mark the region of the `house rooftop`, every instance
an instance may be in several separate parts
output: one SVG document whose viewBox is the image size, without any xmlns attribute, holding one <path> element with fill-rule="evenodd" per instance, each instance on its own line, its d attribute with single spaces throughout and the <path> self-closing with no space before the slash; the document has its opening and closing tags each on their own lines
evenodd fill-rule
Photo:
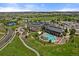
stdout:
<svg viewBox="0 0 79 59">
<path fill-rule="evenodd" d="M 45 26 L 45 28 L 50 30 L 53 31 L 60 33 L 63 33 L 64 31 L 65 30 L 59 27 L 53 26 L 47 25 L 49 26 Z"/>
<path fill-rule="evenodd" d="M 79 29 L 79 23 L 76 23 L 75 25 L 75 29 Z"/>
<path fill-rule="evenodd" d="M 29 26 L 42 26 L 46 23 L 42 22 L 31 22 L 30 21 Z"/>
</svg>

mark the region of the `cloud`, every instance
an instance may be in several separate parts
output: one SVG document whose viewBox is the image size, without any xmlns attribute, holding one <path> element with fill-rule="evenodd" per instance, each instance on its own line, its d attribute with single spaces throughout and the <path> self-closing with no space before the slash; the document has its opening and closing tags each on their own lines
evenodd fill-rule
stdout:
<svg viewBox="0 0 79 59">
<path fill-rule="evenodd" d="M 26 5 L 26 4 L 22 6 L 20 4 L 14 3 L 13 4 L 11 3 L 8 4 L 7 3 L 5 7 L 0 6 L 2 7 L 0 7 L 0 12 L 23 12 L 28 11 L 26 12 L 33 11 L 33 8 L 35 8 L 34 5 Z"/>
<path fill-rule="evenodd" d="M 70 2 L 74 3 L 78 3 L 79 1 L 77 0 L 0 0 L 0 2 L 5 3 L 72 3 Z"/>
<path fill-rule="evenodd" d="M 52 10 L 55 11 L 79 11 L 79 9 L 77 8 L 65 8 L 67 7 L 56 10 Z"/>
<path fill-rule="evenodd" d="M 0 5 L 0 12 L 24 12 L 37 11 L 35 12 L 40 11 L 79 11 L 79 8 L 77 7 L 70 7 L 74 4 L 66 4 L 65 7 L 62 7 L 58 8 L 60 7 L 54 8 L 53 9 L 51 4 L 51 6 L 48 5 L 47 7 L 46 4 L 33 4 L 27 3 L 23 4 L 13 3 L 8 3 L 3 5 L 7 5 L 5 6 Z"/>
<path fill-rule="evenodd" d="M 60 9 L 56 10 L 57 11 L 79 11 L 78 5 L 79 5 L 79 4 L 74 4 L 70 3 L 71 4 L 65 4 L 65 6 Z"/>
<path fill-rule="evenodd" d="M 41 3 L 39 7 L 37 4 L 22 4 L 24 5 L 15 3 L 14 4 L 10 3 L 8 4 L 4 7 L 0 7 L 0 12 L 23 12 L 27 11 L 25 12 L 34 11 L 45 11 L 47 9 L 43 9 L 46 7 L 42 4 Z"/>
<path fill-rule="evenodd" d="M 0 12 L 21 12 L 28 11 L 26 12 L 33 11 L 29 9 L 25 9 L 21 10 L 21 9 L 8 7 L 4 8 L 0 7 Z"/>
<path fill-rule="evenodd" d="M 3 8 L 5 7 L 0 7 L 0 12 L 23 12 L 27 11 L 25 12 L 36 11 L 51 11 L 51 10 L 43 10 L 37 9 L 33 9 L 36 7 L 28 7 L 27 9 L 27 7 L 23 9 L 15 7 L 7 7 Z M 65 8 L 57 10 L 52 10 L 52 11 L 79 11 L 79 9 L 74 9 L 68 8 Z"/>
</svg>

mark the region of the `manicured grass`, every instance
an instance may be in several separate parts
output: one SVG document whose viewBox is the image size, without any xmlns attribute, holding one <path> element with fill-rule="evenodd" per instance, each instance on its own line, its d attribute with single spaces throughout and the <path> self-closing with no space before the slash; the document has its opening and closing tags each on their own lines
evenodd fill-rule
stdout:
<svg viewBox="0 0 79 59">
<path fill-rule="evenodd" d="M 59 20 L 64 21 L 62 20 L 67 20 L 71 21 L 75 19 L 73 18 L 78 18 L 78 16 L 76 17 L 70 16 L 72 17 L 66 16 L 49 16 L 45 17 L 39 17 L 29 18 L 33 21 L 38 21 L 36 20 L 45 21 L 55 20 L 59 21 Z M 57 20 L 57 19 L 58 19 L 58 20 Z"/>
<path fill-rule="evenodd" d="M 6 26 L 7 28 L 11 28 L 11 29 L 15 30 L 17 26 Z"/>
<path fill-rule="evenodd" d="M 38 21 L 36 20 L 45 21 L 51 20 L 56 18 L 54 17 L 40 17 L 36 18 L 29 18 L 33 21 Z"/>
<path fill-rule="evenodd" d="M 12 42 L 1 51 L 0 50 L 0 55 L 3 56 L 35 56 L 36 54 L 24 46 L 22 42 L 20 40 L 18 36 L 16 36 Z"/>
<path fill-rule="evenodd" d="M 0 33 L 6 33 L 6 30 L 0 30 Z"/>
<path fill-rule="evenodd" d="M 18 27 L 19 27 L 19 25 L 16 25 L 12 26 L 6 26 L 6 28 L 10 28 L 14 30 Z"/>
<path fill-rule="evenodd" d="M 76 36 L 73 43 L 69 43 L 69 41 L 67 44 L 61 45 L 57 45 L 48 43 L 44 44 L 45 43 L 41 42 L 37 39 L 29 37 L 27 41 L 26 42 L 28 45 L 36 49 L 41 55 L 48 56 L 78 56 L 79 54 L 79 36 Z"/>
</svg>

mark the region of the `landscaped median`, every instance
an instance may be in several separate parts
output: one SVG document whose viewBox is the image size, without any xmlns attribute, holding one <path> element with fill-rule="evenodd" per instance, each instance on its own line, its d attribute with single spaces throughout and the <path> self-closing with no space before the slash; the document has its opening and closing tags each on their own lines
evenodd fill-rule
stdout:
<svg viewBox="0 0 79 59">
<path fill-rule="evenodd" d="M 2 34 L 0 34 L 0 41 L 3 36 L 4 38 L 4 35 Z"/>
<path fill-rule="evenodd" d="M 0 40 L 6 35 L 6 31 L 0 31 Z"/>
</svg>

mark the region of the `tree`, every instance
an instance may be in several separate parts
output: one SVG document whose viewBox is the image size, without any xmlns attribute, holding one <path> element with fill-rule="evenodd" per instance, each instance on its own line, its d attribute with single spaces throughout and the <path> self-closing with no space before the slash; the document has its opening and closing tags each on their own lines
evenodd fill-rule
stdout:
<svg viewBox="0 0 79 59">
<path fill-rule="evenodd" d="M 51 40 L 49 40 L 49 43 L 51 43 Z"/>
<path fill-rule="evenodd" d="M 45 26 L 44 26 L 41 27 L 43 32 L 45 30 Z"/>
<path fill-rule="evenodd" d="M 71 29 L 70 32 L 70 42 L 74 43 L 72 42 L 74 42 L 74 37 L 76 29 L 75 31 L 75 29 Z"/>
<path fill-rule="evenodd" d="M 70 40 L 68 41 L 73 43 L 74 41 L 74 35 L 70 35 Z"/>
<path fill-rule="evenodd" d="M 75 29 L 71 29 L 70 31 L 70 35 L 74 35 L 76 31 Z"/>
<path fill-rule="evenodd" d="M 40 35 L 36 32 L 33 32 L 32 35 L 35 39 L 38 39 L 38 35 Z"/>
<path fill-rule="evenodd" d="M 18 20 L 22 20 L 23 19 L 19 17 Z"/>
<path fill-rule="evenodd" d="M 54 22 L 54 20 L 51 20 L 51 22 Z"/>
<path fill-rule="evenodd" d="M 66 36 L 66 32 L 64 32 L 63 35 Z"/>
<path fill-rule="evenodd" d="M 68 29 L 66 28 L 63 35 L 66 36 L 66 33 L 68 33 Z"/>
<path fill-rule="evenodd" d="M 68 33 L 68 29 L 66 27 L 65 32 Z"/>
</svg>

